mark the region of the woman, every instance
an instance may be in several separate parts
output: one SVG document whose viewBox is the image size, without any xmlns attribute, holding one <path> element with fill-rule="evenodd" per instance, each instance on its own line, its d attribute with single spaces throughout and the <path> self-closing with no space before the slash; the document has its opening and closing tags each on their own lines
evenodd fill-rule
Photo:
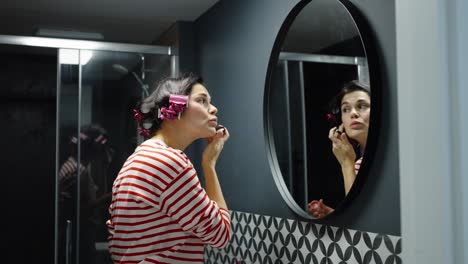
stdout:
<svg viewBox="0 0 468 264">
<path fill-rule="evenodd" d="M 229 241 L 231 233 L 230 224 L 230 215 L 219 184 L 215 167 L 219 155 L 230 135 L 226 128 L 217 129 L 218 123 L 216 115 L 218 109 L 211 104 L 211 97 L 199 78 L 191 74 L 176 78 L 168 78 L 160 82 L 155 91 L 134 110 L 139 126 L 140 134 L 147 138 L 126 161 L 113 185 L 112 203 L 109 208 L 111 218 L 107 223 L 110 234 L 109 247 L 112 258 L 115 263 L 203 263 L 204 243 L 219 248 L 226 246 Z M 183 151 L 194 141 L 201 138 L 208 138 L 208 143 L 202 155 L 202 164 L 205 180 L 206 190 L 202 188 L 193 165 Z"/>
<path fill-rule="evenodd" d="M 347 195 L 353 184 L 361 164 L 367 141 L 371 105 L 369 87 L 362 83 L 357 81 L 351 81 L 344 86 L 341 91 L 337 94 L 332 102 L 332 112 L 337 116 L 337 120 L 341 120 L 342 124 L 330 129 L 328 137 L 332 143 L 332 150 L 341 167 L 344 183 L 345 194 Z M 321 198 L 319 201 L 313 200 L 308 207 L 309 213 L 318 218 L 321 218 L 331 213 L 335 209 L 328 207 Z"/>
</svg>

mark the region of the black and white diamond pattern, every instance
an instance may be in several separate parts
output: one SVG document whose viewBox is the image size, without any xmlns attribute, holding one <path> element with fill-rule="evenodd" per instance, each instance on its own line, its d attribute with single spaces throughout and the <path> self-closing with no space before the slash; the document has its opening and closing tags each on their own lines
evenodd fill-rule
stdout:
<svg viewBox="0 0 468 264">
<path fill-rule="evenodd" d="M 330 264 L 340 264 L 349 263 L 368 264 L 372 263 L 381 264 L 401 264 L 401 238 L 384 234 L 378 234 L 335 227 L 262 215 L 232 211 L 231 220 L 233 234 L 229 245 L 222 249 L 216 249 L 209 246 L 205 247 L 205 263 L 212 264 L 229 264 L 252 263 L 270 264 L 297 263 Z"/>
</svg>

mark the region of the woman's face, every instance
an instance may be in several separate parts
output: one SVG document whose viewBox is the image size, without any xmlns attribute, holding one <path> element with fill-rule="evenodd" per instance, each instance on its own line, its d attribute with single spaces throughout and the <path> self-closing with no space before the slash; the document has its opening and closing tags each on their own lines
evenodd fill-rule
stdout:
<svg viewBox="0 0 468 264">
<path fill-rule="evenodd" d="M 188 107 L 183 113 L 181 117 L 181 121 L 184 120 L 183 125 L 185 130 L 194 134 L 198 138 L 204 138 L 212 136 L 216 133 L 216 127 L 218 123 L 217 116 L 216 118 L 217 108 L 211 104 L 211 98 L 207 90 L 203 85 L 199 84 L 195 84 L 189 96 L 189 100 Z"/>
<path fill-rule="evenodd" d="M 358 141 L 361 145 L 365 146 L 367 139 L 369 123 L 370 111 L 370 100 L 369 96 L 366 92 L 360 91 L 355 91 L 345 95 L 341 102 L 341 115 L 344 129 L 348 137 Z"/>
</svg>

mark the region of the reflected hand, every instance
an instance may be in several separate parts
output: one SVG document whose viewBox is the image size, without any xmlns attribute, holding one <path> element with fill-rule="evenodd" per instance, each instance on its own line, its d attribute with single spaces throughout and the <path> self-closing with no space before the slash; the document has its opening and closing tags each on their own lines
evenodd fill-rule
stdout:
<svg viewBox="0 0 468 264">
<path fill-rule="evenodd" d="M 334 211 L 334 209 L 330 207 L 323 203 L 323 199 L 318 200 L 320 201 L 315 200 L 311 201 L 308 205 L 308 212 L 313 216 L 317 218 L 322 218 L 328 215 Z"/>
<path fill-rule="evenodd" d="M 215 135 L 211 137 L 208 138 L 208 143 L 204 151 L 203 150 L 202 161 L 202 165 L 205 166 L 209 166 L 214 168 L 214 167 L 219 156 L 224 146 L 224 143 L 228 140 L 229 136 L 229 133 L 227 129 L 228 128 L 222 127 L 221 128 L 217 130 Z"/>
<path fill-rule="evenodd" d="M 345 131 L 344 130 L 343 124 L 338 127 L 331 128 L 329 132 L 329 138 L 332 142 L 332 150 L 334 154 L 341 166 L 353 166 L 356 158 L 356 154 L 351 143 L 349 141 Z"/>
</svg>

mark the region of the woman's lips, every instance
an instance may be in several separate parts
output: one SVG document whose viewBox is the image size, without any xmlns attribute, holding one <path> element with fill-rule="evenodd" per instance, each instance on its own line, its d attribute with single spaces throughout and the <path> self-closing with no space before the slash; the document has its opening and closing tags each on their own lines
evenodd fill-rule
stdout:
<svg viewBox="0 0 468 264">
<path fill-rule="evenodd" d="M 213 120 L 210 120 L 209 123 L 210 126 L 215 126 L 215 128 L 218 124 L 217 121 Z"/>
<path fill-rule="evenodd" d="M 358 122 L 352 122 L 350 125 L 351 128 L 360 128 L 364 125 L 362 123 Z"/>
</svg>

